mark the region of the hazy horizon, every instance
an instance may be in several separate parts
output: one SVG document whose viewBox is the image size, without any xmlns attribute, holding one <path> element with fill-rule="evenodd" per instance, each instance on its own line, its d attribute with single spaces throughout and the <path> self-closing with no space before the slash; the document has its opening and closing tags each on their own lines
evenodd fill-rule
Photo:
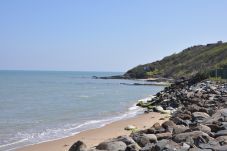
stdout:
<svg viewBox="0 0 227 151">
<path fill-rule="evenodd" d="M 53 71 L 101 71 L 124 72 L 138 65 L 162 59 L 164 57 L 180 51 L 191 46 L 201 44 L 214 43 L 220 40 L 227 41 L 226 32 L 227 21 L 223 18 L 227 18 L 226 7 L 227 1 L 222 0 L 218 1 L 204 1 L 206 0 L 185 2 L 178 0 L 169 2 L 165 1 L 160 1 L 156 2 L 150 1 L 104 1 L 100 0 L 94 1 L 43 1 L 45 0 L 35 1 L 22 0 L 20 1 L 0 1 L 0 70 L 18 70 Z"/>
</svg>

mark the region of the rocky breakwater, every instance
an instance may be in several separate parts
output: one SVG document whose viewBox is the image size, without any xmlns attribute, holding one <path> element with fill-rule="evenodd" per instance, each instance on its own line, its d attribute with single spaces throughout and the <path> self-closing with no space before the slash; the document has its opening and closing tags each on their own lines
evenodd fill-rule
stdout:
<svg viewBox="0 0 227 151">
<path fill-rule="evenodd" d="M 138 105 L 148 110 L 145 112 L 159 112 L 163 114 L 171 114 L 170 119 L 162 124 L 156 123 L 148 129 L 133 131 L 130 136 L 119 136 L 118 138 L 114 138 L 101 143 L 92 149 L 88 149 L 84 143 L 79 141 L 74 144 L 68 151 L 98 151 L 102 150 L 111 151 L 172 151 L 176 150 L 183 151 L 227 151 L 227 88 L 226 84 L 219 84 L 209 81 L 202 81 L 198 79 L 191 79 L 189 80 L 181 79 L 157 94 L 153 99 L 146 102 L 139 102 Z"/>
</svg>

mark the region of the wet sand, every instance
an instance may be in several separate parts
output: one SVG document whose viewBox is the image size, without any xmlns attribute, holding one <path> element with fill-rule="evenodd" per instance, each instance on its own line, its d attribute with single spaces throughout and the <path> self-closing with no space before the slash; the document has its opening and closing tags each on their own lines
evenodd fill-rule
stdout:
<svg viewBox="0 0 227 151">
<path fill-rule="evenodd" d="M 95 129 L 84 131 L 73 136 L 68 137 L 57 140 L 42 143 L 28 146 L 23 148 L 18 149 L 17 151 L 68 151 L 68 150 L 72 144 L 79 140 L 81 140 L 89 147 L 93 147 L 106 140 L 112 138 L 122 135 L 128 135 L 132 132 L 124 130 L 125 127 L 129 125 L 133 125 L 137 127 L 139 129 L 143 129 L 151 127 L 154 123 L 158 122 L 161 123 L 168 119 L 169 118 L 165 118 L 165 120 L 160 120 L 160 118 L 162 118 L 166 117 L 166 115 L 157 113 L 149 113 L 147 114 L 142 114 L 132 118 L 118 121 L 109 124 L 103 127 Z"/>
</svg>

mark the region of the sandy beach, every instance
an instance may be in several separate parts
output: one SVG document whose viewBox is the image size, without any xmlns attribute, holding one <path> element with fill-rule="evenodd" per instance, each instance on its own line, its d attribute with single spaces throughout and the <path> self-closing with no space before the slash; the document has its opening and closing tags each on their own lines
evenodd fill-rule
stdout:
<svg viewBox="0 0 227 151">
<path fill-rule="evenodd" d="M 143 129 L 151 127 L 154 123 L 158 122 L 161 123 L 168 119 L 167 117 L 164 121 L 159 119 L 162 118 L 166 117 L 166 115 L 152 112 L 147 114 L 142 114 L 132 118 L 118 121 L 111 123 L 103 127 L 86 131 L 80 133 L 73 136 L 68 137 L 61 139 L 42 143 L 28 146 L 23 148 L 18 149 L 17 151 L 68 151 L 68 150 L 72 144 L 79 140 L 81 140 L 86 143 L 88 147 L 92 147 L 95 146 L 101 142 L 111 138 L 116 137 L 122 135 L 128 135 L 132 132 L 124 130 L 125 127 L 129 125 L 134 125 L 139 129 Z"/>
</svg>

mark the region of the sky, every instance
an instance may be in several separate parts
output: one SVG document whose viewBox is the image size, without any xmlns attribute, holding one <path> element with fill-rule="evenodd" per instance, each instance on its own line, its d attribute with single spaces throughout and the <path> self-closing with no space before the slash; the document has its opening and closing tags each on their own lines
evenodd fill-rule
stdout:
<svg viewBox="0 0 227 151">
<path fill-rule="evenodd" d="M 217 42 L 218 40 L 227 41 L 227 0 L 191 0 L 189 1 L 175 0 L 95 0 L 0 0 L 0 70 L 57 70 L 80 71 L 118 71 L 123 72 L 137 65 L 151 62 L 159 60 L 168 55 L 179 52 L 184 49 L 190 46 Z"/>
</svg>

